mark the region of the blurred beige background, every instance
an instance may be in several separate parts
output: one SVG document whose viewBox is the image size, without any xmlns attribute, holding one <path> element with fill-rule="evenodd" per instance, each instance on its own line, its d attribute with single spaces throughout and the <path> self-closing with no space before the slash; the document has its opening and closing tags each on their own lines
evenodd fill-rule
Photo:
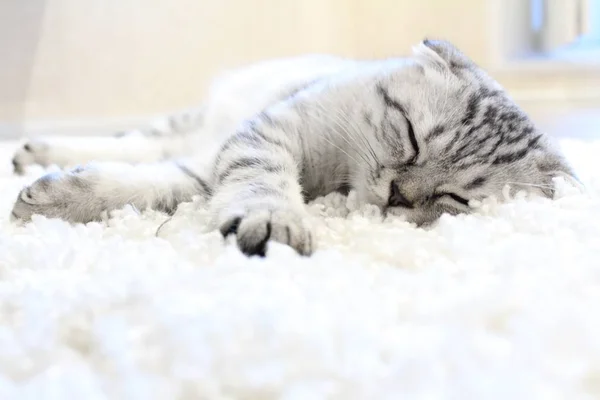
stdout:
<svg viewBox="0 0 600 400">
<path fill-rule="evenodd" d="M 445 38 L 453 42 L 482 66 L 492 68 L 501 45 L 495 43 L 500 39 L 519 48 L 522 39 L 515 24 L 517 6 L 527 12 L 526 0 L 189 0 L 0 0 L 0 133 L 31 129 L 37 123 L 57 130 L 56 121 L 73 121 L 74 126 L 92 126 L 102 120 L 107 124 L 154 115 L 190 106 L 200 101 L 211 78 L 221 70 L 246 64 L 256 60 L 310 53 L 326 53 L 365 58 L 403 55 L 408 53 L 413 45 L 425 37 Z M 548 109 L 550 103 L 560 100 L 562 105 L 575 94 L 575 103 L 598 103 L 600 76 L 597 70 L 576 71 L 544 67 L 495 70 L 494 75 L 529 108 Z M 499 14 L 508 8 L 507 15 L 503 20 Z"/>
<path fill-rule="evenodd" d="M 261 59 L 315 52 L 357 57 L 377 57 L 406 54 L 412 46 L 426 35 L 451 39 L 479 62 L 486 62 L 485 0 L 446 1 L 442 0 L 116 0 L 0 0 L 0 49 L 7 55 L 0 64 L 0 121 L 115 117 L 152 114 L 187 106 L 199 100 L 211 77 L 220 70 Z"/>
</svg>

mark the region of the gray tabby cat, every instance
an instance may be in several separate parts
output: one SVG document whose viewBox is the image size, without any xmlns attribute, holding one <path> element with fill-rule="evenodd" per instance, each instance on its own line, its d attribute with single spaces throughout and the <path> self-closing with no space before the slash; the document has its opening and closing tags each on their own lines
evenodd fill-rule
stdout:
<svg viewBox="0 0 600 400">
<path fill-rule="evenodd" d="M 454 214 L 470 212 L 470 200 L 500 195 L 505 185 L 552 198 L 554 176 L 573 177 L 570 167 L 499 84 L 448 42 L 426 40 L 415 47 L 413 57 L 364 62 L 314 56 L 266 63 L 243 69 L 221 80 L 202 109 L 169 118 L 165 127 L 90 142 L 71 139 L 30 142 L 18 151 L 13 161 L 17 173 L 31 163 L 66 166 L 92 160 L 97 162 L 65 172 L 46 175 L 20 192 L 12 213 L 15 219 L 29 220 L 34 213 L 81 223 L 100 219 L 102 213 L 131 204 L 139 209 L 152 208 L 173 214 L 178 204 L 198 195 L 207 197 L 215 226 L 224 235 L 236 235 L 239 249 L 249 255 L 265 255 L 269 239 L 289 245 L 305 256 L 313 253 L 315 246 L 306 217 L 305 202 L 333 191 L 355 190 L 360 200 L 401 215 L 419 225 L 431 223 L 444 213 Z M 206 145 L 216 133 L 224 135 L 212 159 L 206 159 Z"/>
</svg>

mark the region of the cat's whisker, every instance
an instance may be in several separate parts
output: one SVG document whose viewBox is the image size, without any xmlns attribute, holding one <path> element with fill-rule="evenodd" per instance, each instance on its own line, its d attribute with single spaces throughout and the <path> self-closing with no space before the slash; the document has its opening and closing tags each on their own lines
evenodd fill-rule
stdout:
<svg viewBox="0 0 600 400">
<path fill-rule="evenodd" d="M 504 182 L 505 185 L 513 185 L 526 186 L 544 188 L 549 189 L 553 189 L 556 187 L 553 185 L 537 184 L 521 182 Z"/>
<path fill-rule="evenodd" d="M 367 165 L 371 165 L 371 162 L 366 155 L 366 154 L 358 150 L 358 148 L 351 143 L 346 137 L 347 135 L 348 137 L 348 132 L 345 130 L 340 131 L 333 131 L 338 134 L 356 153 L 364 160 Z M 342 128 L 340 127 L 340 129 L 344 129 Z"/>
<path fill-rule="evenodd" d="M 347 132 L 341 122 L 337 116 L 325 113 L 325 109 L 322 104 L 316 103 L 317 106 L 320 107 L 323 112 L 323 116 L 325 116 L 330 119 L 330 121 L 334 123 L 342 132 Z M 336 130 L 335 132 L 349 145 L 350 145 L 357 154 L 364 160 L 367 165 L 371 165 L 371 161 L 366 158 L 364 153 L 360 151 L 357 147 L 352 145 L 343 134 Z M 344 151 L 345 154 L 349 154 L 348 153 Z M 337 145 L 336 147 L 341 150 Z M 334 120 L 334 116 L 336 117 Z"/>
<path fill-rule="evenodd" d="M 356 149 L 362 149 L 363 147 L 367 150 L 368 154 L 364 153 L 371 158 L 376 164 L 378 160 L 370 144 L 361 132 L 357 132 L 356 128 L 351 125 L 346 118 L 346 124 L 351 127 L 351 131 L 346 130 L 345 132 L 354 143 Z M 352 145 L 345 137 L 343 138 L 348 144 Z M 358 139 L 359 140 L 363 143 L 359 143 Z"/>
<path fill-rule="evenodd" d="M 359 138 L 363 140 L 362 141 L 366 146 L 371 156 L 376 163 L 376 164 L 380 165 L 381 163 L 378 157 L 369 140 L 359 126 L 355 126 L 354 130 Z M 354 140 L 356 141 L 355 137 Z"/>
<path fill-rule="evenodd" d="M 342 131 L 345 135 L 341 135 L 342 139 L 351 146 L 358 153 L 364 158 L 368 155 L 372 160 L 370 161 L 365 159 L 369 165 L 371 165 L 371 161 L 380 164 L 379 160 L 367 138 L 365 137 L 364 133 L 359 131 L 355 125 L 350 123 L 350 122 L 346 116 L 338 112 L 334 113 L 336 114 L 323 113 L 339 126 Z M 318 105 L 325 113 L 326 109 L 322 104 L 318 103 Z M 354 143 L 354 145 L 347 140 L 346 136 L 350 137 Z M 362 147 L 365 147 L 370 154 L 364 153 Z M 359 143 L 357 139 L 361 139 L 363 146 Z M 347 126 L 350 130 L 344 128 Z M 336 133 L 340 134 L 342 133 L 338 132 Z"/>
<path fill-rule="evenodd" d="M 345 119 L 346 124 L 351 127 L 354 133 L 353 140 L 358 144 L 356 136 L 359 138 L 366 147 L 374 161 L 377 165 L 381 165 L 379 158 L 376 153 L 367 137 L 360 127 L 360 125 L 352 124 L 347 115 L 342 115 Z"/>
<path fill-rule="evenodd" d="M 328 139 L 324 136 L 322 136 L 323 139 L 330 144 L 336 148 L 341 151 L 349 157 L 358 164 L 360 164 L 360 162 L 343 149 Z"/>
</svg>

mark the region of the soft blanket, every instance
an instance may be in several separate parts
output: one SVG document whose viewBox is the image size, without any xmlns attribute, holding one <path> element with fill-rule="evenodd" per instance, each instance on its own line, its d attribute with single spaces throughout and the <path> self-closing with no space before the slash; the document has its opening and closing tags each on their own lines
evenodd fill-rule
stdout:
<svg viewBox="0 0 600 400">
<path fill-rule="evenodd" d="M 20 188 L 45 171 L 33 167 L 25 177 L 12 176 L 10 160 L 17 143 L 0 144 L 0 399 L 555 399 L 600 398 L 600 142 L 571 140 L 560 142 L 588 189 L 583 194 L 562 183 L 557 201 L 518 197 L 503 205 L 491 199 L 482 203 L 474 215 L 442 218 L 434 227 L 422 230 L 393 217 L 383 221 L 376 208 L 357 206 L 353 196 L 330 195 L 309 205 L 317 230 L 318 251 L 310 258 L 301 258 L 284 245 L 271 245 L 267 259 L 243 257 L 231 242 L 224 242 L 218 233 L 205 230 L 207 213 L 201 201 L 181 205 L 174 217 L 159 229 L 168 216 L 154 211 L 120 210 L 107 222 L 76 226 L 40 217 L 23 227 L 9 221 L 9 212 Z"/>
</svg>

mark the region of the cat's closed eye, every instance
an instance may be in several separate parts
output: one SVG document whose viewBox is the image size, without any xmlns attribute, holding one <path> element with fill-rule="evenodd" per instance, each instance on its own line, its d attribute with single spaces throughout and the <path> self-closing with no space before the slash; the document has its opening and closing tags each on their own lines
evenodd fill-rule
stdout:
<svg viewBox="0 0 600 400">
<path fill-rule="evenodd" d="M 393 180 L 390 185 L 390 193 L 387 206 L 390 207 L 402 207 L 411 209 L 415 207 L 415 204 L 433 203 L 443 198 L 449 198 L 463 206 L 468 207 L 469 205 L 469 200 L 452 192 L 441 192 L 425 197 L 423 202 L 416 201 L 416 203 L 408 199 L 401 191 L 397 184 Z"/>
<path fill-rule="evenodd" d="M 466 199 L 454 193 L 450 192 L 445 192 L 441 193 L 437 193 L 433 196 L 435 200 L 445 197 L 449 197 L 450 198 L 456 202 L 464 206 L 469 206 L 469 200 Z"/>
</svg>

